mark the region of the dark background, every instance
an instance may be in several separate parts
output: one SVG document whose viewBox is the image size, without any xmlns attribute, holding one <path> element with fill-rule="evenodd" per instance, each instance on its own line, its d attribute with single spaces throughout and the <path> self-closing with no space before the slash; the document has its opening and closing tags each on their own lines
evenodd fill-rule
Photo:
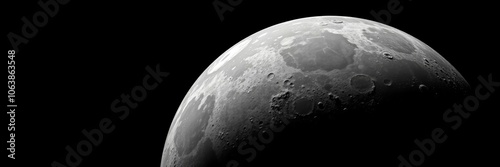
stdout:
<svg viewBox="0 0 500 167">
<path fill-rule="evenodd" d="M 66 154 L 65 145 L 74 146 L 84 138 L 80 131 L 97 128 L 100 120 L 106 117 L 113 119 L 116 129 L 111 133 L 105 135 L 102 144 L 94 148 L 90 156 L 83 157 L 82 166 L 159 166 L 167 133 L 173 117 L 184 96 L 200 74 L 224 51 L 247 36 L 272 25 L 297 18 L 322 15 L 339 15 L 375 20 L 369 11 L 387 9 L 388 0 L 370 1 L 271 1 L 244 0 L 231 11 L 224 13 L 224 21 L 219 20 L 211 0 L 199 1 L 74 1 L 61 5 L 58 14 L 48 22 L 28 44 L 21 44 L 16 55 L 16 84 L 18 108 L 16 118 L 16 161 L 8 160 L 19 166 L 30 164 L 50 166 L 53 161 L 64 163 Z M 426 43 L 448 60 L 468 81 L 473 88 L 478 84 L 476 77 L 493 73 L 494 79 L 500 81 L 496 49 L 498 29 L 494 24 L 498 19 L 492 4 L 475 1 L 457 1 L 439 4 L 434 2 L 419 0 L 401 0 L 402 12 L 393 16 L 389 25 L 406 32 Z M 492 115 L 499 110 L 497 93 L 481 104 L 480 108 L 455 131 L 450 133 L 447 141 L 437 147 L 436 152 L 424 162 L 424 166 L 484 166 L 498 163 L 498 118 Z M 128 94 L 134 86 L 142 84 L 142 78 L 147 74 L 145 66 L 153 67 L 159 63 L 162 70 L 171 73 L 157 89 L 148 92 L 147 98 L 122 122 L 110 109 L 110 104 L 123 93 Z M 30 20 L 34 13 L 41 10 L 36 1 L 10 1 L 2 8 L 6 9 L 3 34 L 10 32 L 21 34 L 21 17 L 25 16 Z M 5 35 L 4 53 L 11 47 Z"/>
</svg>

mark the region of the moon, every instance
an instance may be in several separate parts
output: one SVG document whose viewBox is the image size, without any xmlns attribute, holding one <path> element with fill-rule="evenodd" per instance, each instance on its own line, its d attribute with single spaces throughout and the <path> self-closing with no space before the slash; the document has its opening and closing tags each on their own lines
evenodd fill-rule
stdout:
<svg viewBox="0 0 500 167">
<path fill-rule="evenodd" d="M 182 101 L 169 128 L 160 166 L 262 166 L 335 165 L 347 164 L 351 166 L 368 165 L 397 165 L 397 154 L 404 151 L 414 139 L 415 135 L 427 130 L 433 121 L 442 118 L 442 112 L 453 100 L 466 94 L 471 87 L 457 70 L 437 52 L 423 42 L 408 34 L 395 28 L 376 22 L 358 18 L 338 16 L 318 16 L 292 20 L 266 28 L 240 41 L 221 55 L 199 76 Z"/>
</svg>

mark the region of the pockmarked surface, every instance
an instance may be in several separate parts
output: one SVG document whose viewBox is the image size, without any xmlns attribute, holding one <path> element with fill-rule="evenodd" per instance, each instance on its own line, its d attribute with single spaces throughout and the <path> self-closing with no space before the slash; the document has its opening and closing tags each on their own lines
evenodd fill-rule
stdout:
<svg viewBox="0 0 500 167">
<path fill-rule="evenodd" d="M 448 100 L 465 94 L 470 86 L 457 70 L 439 54 L 421 41 L 395 28 L 376 22 L 350 17 L 323 16 L 298 19 L 274 25 L 258 32 L 240 41 L 225 52 L 210 65 L 199 77 L 183 99 L 170 126 L 163 153 L 162 166 L 206 166 L 231 164 L 241 166 L 257 164 L 259 159 L 271 160 L 269 152 L 276 153 L 291 158 L 302 157 L 307 161 L 308 154 L 316 153 L 303 151 L 319 150 L 322 145 L 333 154 L 338 150 L 343 156 L 330 156 L 331 159 L 364 155 L 385 148 L 369 145 L 374 143 L 390 145 L 399 140 L 406 142 L 414 137 L 410 136 L 412 129 L 418 129 L 419 124 L 425 125 L 426 119 L 436 111 L 424 107 L 436 106 Z M 392 160 L 399 153 L 395 145 L 393 154 L 388 155 Z M 285 143 L 297 143 L 292 146 Z M 349 146 L 349 142 L 358 144 Z M 321 158 L 326 155 L 314 155 Z M 350 127 L 351 131 L 342 130 Z"/>
</svg>

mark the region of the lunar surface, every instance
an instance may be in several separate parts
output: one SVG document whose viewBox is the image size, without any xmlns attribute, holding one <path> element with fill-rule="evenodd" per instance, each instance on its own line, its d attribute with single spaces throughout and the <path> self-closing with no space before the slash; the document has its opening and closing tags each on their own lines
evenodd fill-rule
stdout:
<svg viewBox="0 0 500 167">
<path fill-rule="evenodd" d="M 437 52 L 419 40 L 395 28 L 376 22 L 350 17 L 323 16 L 298 19 L 274 25 L 247 37 L 228 49 L 203 72 L 189 90 L 180 105 L 170 126 L 164 147 L 161 166 L 323 166 L 398 165 L 398 155 L 409 152 L 417 147 L 414 143 L 415 139 L 430 137 L 431 130 L 442 123 L 443 113 L 454 101 L 469 91 L 469 85 L 457 70 Z"/>
</svg>

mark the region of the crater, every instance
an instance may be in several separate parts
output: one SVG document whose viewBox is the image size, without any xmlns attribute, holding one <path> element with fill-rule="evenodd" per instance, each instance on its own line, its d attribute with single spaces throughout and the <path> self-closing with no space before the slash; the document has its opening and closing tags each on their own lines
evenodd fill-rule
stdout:
<svg viewBox="0 0 500 167">
<path fill-rule="evenodd" d="M 305 98 L 300 98 L 296 100 L 294 104 L 294 108 L 296 113 L 303 116 L 311 114 L 313 109 L 313 102 L 307 98 L 303 97 Z"/>
<path fill-rule="evenodd" d="M 350 79 L 350 83 L 351 87 L 361 93 L 369 93 L 373 91 L 375 87 L 373 80 L 368 76 L 363 74 L 359 74 L 354 76 Z"/>
<path fill-rule="evenodd" d="M 323 32 L 318 36 L 306 38 L 307 37 L 300 37 L 306 45 L 294 45 L 294 46 L 280 51 L 280 54 L 283 58 L 286 64 L 291 67 L 297 68 L 305 72 L 308 72 L 318 70 L 331 71 L 335 69 L 343 69 L 354 62 L 353 57 L 355 51 L 356 45 L 349 42 L 344 36 L 340 34 L 336 34 L 328 32 Z"/>
</svg>

